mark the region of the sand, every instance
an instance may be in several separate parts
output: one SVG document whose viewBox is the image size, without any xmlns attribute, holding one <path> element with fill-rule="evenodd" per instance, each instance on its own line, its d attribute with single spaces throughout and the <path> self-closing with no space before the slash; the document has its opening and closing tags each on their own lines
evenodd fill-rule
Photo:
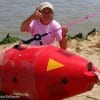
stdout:
<svg viewBox="0 0 100 100">
<path fill-rule="evenodd" d="M 89 35 L 87 39 L 88 40 L 78 41 L 74 39 L 69 41 L 68 42 L 68 47 L 67 49 L 72 52 L 81 56 L 87 59 L 87 58 L 91 61 L 92 61 L 95 66 L 99 68 L 100 68 L 100 33 L 98 32 L 96 32 L 96 35 L 92 36 L 94 35 Z M 74 96 L 70 98 L 64 99 L 65 100 L 100 100 L 100 84 L 96 84 L 95 86 L 94 84 L 94 87 L 91 91 L 87 92 Z M 0 46 L 0 51 L 2 54 L 2 50 L 5 49 L 5 48 L 10 46 L 10 47 L 14 45 L 15 44 L 6 44 L 8 45 L 4 45 Z"/>
</svg>

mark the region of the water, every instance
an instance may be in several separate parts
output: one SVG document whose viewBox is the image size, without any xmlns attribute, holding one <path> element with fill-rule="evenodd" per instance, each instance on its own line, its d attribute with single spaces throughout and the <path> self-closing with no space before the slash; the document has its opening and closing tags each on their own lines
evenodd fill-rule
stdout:
<svg viewBox="0 0 100 100">
<path fill-rule="evenodd" d="M 39 3 L 40 2 L 45 1 L 43 0 L 0 0 L 0 32 L 3 33 L 8 32 L 12 32 L 10 33 L 16 34 L 20 32 L 20 26 L 23 20 L 27 18 L 28 16 L 32 14 L 35 8 Z M 45 0 L 50 2 L 54 5 L 55 13 L 55 19 L 61 23 L 61 24 L 65 24 L 65 25 L 69 23 L 78 19 L 83 18 L 88 15 L 96 12 L 100 11 L 100 0 Z M 78 24 L 73 26 L 69 28 L 69 32 L 67 33 L 73 35 L 81 32 L 85 34 L 92 30 L 94 27 L 98 29 L 96 30 L 100 30 L 100 15 L 98 15 L 94 17 Z M 1 33 L 0 35 L 1 38 Z M 22 35 L 21 33 L 20 35 Z M 19 37 L 19 34 L 18 35 Z M 26 37 L 26 34 L 25 35 Z"/>
</svg>

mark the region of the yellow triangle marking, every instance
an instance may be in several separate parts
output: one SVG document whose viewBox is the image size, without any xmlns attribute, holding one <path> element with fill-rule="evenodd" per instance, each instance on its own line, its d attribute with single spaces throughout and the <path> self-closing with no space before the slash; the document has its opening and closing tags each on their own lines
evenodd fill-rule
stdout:
<svg viewBox="0 0 100 100">
<path fill-rule="evenodd" d="M 63 67 L 64 65 L 59 62 L 52 59 L 49 59 L 48 66 L 47 67 L 47 71 L 53 70 L 59 68 Z"/>
</svg>

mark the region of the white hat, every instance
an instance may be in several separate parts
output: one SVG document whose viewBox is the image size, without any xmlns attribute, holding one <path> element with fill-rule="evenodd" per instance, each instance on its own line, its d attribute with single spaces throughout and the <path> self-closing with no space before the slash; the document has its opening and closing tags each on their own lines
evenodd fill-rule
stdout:
<svg viewBox="0 0 100 100">
<path fill-rule="evenodd" d="M 39 10 L 43 10 L 45 8 L 50 8 L 53 12 L 53 5 L 51 3 L 47 2 L 42 2 L 39 6 Z"/>
</svg>

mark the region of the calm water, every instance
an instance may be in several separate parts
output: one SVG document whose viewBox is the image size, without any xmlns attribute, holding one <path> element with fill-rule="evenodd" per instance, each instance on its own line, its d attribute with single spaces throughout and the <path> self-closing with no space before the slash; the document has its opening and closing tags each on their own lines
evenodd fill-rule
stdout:
<svg viewBox="0 0 100 100">
<path fill-rule="evenodd" d="M 45 0 L 0 0 L 0 32 L 10 32 L 14 33 L 19 32 L 19 29 L 22 21 L 28 17 L 34 10 L 36 6 L 36 5 Z M 65 25 L 69 23 L 78 19 L 83 18 L 88 15 L 96 12 L 100 11 L 100 0 L 47 0 L 45 1 L 49 1 L 54 5 L 55 13 L 55 19 L 59 21 L 61 24 L 65 24 Z M 94 27 L 100 30 L 100 14 L 96 16 L 83 22 L 73 26 L 69 28 L 69 33 L 67 34 L 71 34 L 73 35 L 77 33 L 81 32 L 85 34 L 93 29 Z M 1 34 L 0 36 L 1 38 Z"/>
</svg>

